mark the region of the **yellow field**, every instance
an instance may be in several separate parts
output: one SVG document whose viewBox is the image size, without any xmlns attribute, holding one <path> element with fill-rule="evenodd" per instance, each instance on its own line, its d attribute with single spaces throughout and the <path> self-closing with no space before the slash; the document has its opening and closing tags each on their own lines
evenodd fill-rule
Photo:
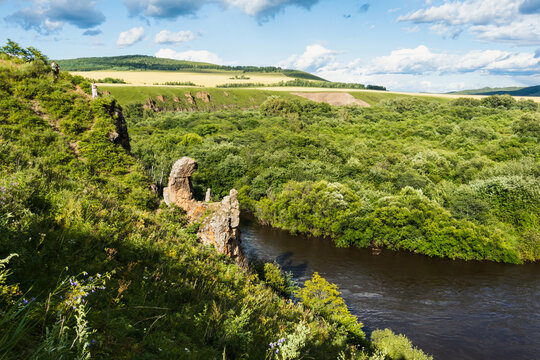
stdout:
<svg viewBox="0 0 540 360">
<path fill-rule="evenodd" d="M 219 85 L 230 83 L 252 83 L 273 84 L 282 81 L 288 81 L 293 79 L 280 74 L 264 73 L 221 72 L 209 73 L 183 72 L 149 71 L 90 71 L 86 72 L 69 72 L 72 74 L 94 79 L 103 79 L 107 77 L 115 78 L 123 80 L 131 85 L 146 85 L 163 84 L 167 82 L 190 82 L 199 86 L 212 87 Z M 229 79 L 236 75 L 249 77 L 249 79 Z"/>
</svg>

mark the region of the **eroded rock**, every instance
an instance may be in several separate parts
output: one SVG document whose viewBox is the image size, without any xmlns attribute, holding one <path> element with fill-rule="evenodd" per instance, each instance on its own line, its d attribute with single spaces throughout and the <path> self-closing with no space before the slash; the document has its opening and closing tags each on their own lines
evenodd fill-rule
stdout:
<svg viewBox="0 0 540 360">
<path fill-rule="evenodd" d="M 188 102 L 189 103 L 193 105 L 195 105 L 195 101 L 192 95 L 190 94 L 192 93 L 185 93 L 185 96 Z"/>
<path fill-rule="evenodd" d="M 240 209 L 236 189 L 231 189 L 229 196 L 224 197 L 221 202 L 209 202 L 211 195 L 210 188 L 207 192 L 207 202 L 201 202 L 194 199 L 190 177 L 197 168 L 197 163 L 193 158 L 184 157 L 174 163 L 170 175 L 168 185 L 164 190 L 164 200 L 168 205 L 175 204 L 186 211 L 189 222 L 201 222 L 197 235 L 200 241 L 205 244 L 214 246 L 218 252 L 231 256 L 241 267 L 247 267 L 247 259 L 242 251 L 239 226 L 240 220 Z"/>
<path fill-rule="evenodd" d="M 203 100 L 205 103 L 209 103 L 211 101 L 210 94 L 208 92 L 204 91 L 202 92 L 198 92 L 196 93 L 196 97 Z"/>
</svg>

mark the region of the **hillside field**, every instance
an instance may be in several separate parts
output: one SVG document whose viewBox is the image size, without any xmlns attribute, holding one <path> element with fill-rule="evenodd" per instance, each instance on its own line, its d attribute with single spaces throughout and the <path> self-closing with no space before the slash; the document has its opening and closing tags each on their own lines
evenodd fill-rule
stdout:
<svg viewBox="0 0 540 360">
<path fill-rule="evenodd" d="M 215 70 L 206 72 L 196 72 L 151 71 L 76 71 L 70 72 L 74 75 L 80 75 L 87 78 L 96 79 L 103 79 L 108 77 L 117 79 L 121 79 L 132 85 L 154 85 L 156 84 L 163 85 L 168 82 L 172 82 L 185 83 L 190 82 L 198 86 L 209 87 L 215 87 L 219 85 L 230 83 L 250 83 L 273 84 L 282 81 L 287 81 L 292 79 L 281 73 L 250 73 L 246 74 L 240 71 L 226 71 Z M 238 79 L 234 77 L 243 77 L 243 79 Z"/>
</svg>

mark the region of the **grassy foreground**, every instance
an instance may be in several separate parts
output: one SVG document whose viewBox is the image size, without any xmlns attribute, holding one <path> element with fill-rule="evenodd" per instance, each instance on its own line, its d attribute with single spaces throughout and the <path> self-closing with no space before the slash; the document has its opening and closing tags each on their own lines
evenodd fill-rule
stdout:
<svg viewBox="0 0 540 360">
<path fill-rule="evenodd" d="M 90 83 L 81 78 L 62 74 L 54 80 L 45 61 L 32 58 L 20 60 L 20 50 L 3 47 L 0 62 L 0 293 L 0 358 L 13 359 L 244 359 L 382 359 L 428 359 L 426 355 L 412 346 L 408 340 L 387 330 L 373 332 L 372 341 L 366 340 L 361 323 L 348 312 L 336 286 L 328 283 L 317 274 L 299 290 L 275 264 L 259 264 L 250 272 L 241 270 L 227 258 L 197 242 L 195 236 L 197 224 L 187 225 L 185 215 L 177 208 L 159 207 L 158 197 L 151 191 L 151 182 L 140 162 L 115 141 L 118 105 L 113 97 L 106 97 L 92 101 L 88 95 Z M 294 292 L 300 301 L 292 302 L 289 297 Z"/>
</svg>

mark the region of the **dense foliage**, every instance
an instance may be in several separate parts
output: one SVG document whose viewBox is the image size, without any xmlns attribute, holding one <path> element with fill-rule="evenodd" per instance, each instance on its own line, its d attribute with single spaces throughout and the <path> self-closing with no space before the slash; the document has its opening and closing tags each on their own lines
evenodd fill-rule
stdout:
<svg viewBox="0 0 540 360">
<path fill-rule="evenodd" d="M 387 101 L 370 108 L 337 108 L 302 100 L 272 97 L 260 106 L 260 111 L 162 114 L 149 118 L 139 117 L 130 119 L 135 151 L 158 184 L 163 185 L 173 160 L 188 154 L 199 161 L 199 171 L 195 174 L 194 183 L 200 194 L 209 186 L 217 196 L 224 196 L 232 186 L 239 189 L 243 208 L 253 212 L 260 221 L 291 231 L 333 238 L 338 246 L 371 246 L 405 250 L 436 256 L 470 260 L 489 260 L 516 263 L 540 259 L 540 162 L 540 115 L 537 102 L 517 101 L 508 96 L 494 96 L 479 100 L 462 98 L 446 104 L 413 97 Z"/>
<path fill-rule="evenodd" d="M 221 359 L 262 358 L 277 359 L 315 358 L 368 359 L 382 351 L 364 340 L 361 324 L 349 314 L 334 286 L 315 276 L 301 294 L 305 304 L 286 298 L 297 289 L 275 264 L 264 265 L 261 275 L 241 270 L 227 258 L 195 241 L 197 224 L 187 224 L 185 214 L 177 208 L 158 207 L 158 198 L 151 190 L 151 182 L 140 163 L 114 141 L 119 107 L 110 96 L 91 101 L 88 81 L 61 73 L 55 80 L 44 61 L 3 60 L 0 66 L 0 279 L 0 357 L 8 359 L 87 359 L 91 357 L 113 359 Z M 200 146 L 203 136 L 185 133 L 183 147 Z M 336 306 L 326 306 L 316 299 L 327 299 L 329 293 Z M 201 132 L 215 133 L 211 126 Z"/>
<path fill-rule="evenodd" d="M 323 88 L 348 89 L 362 89 L 386 91 L 386 88 L 382 86 L 372 85 L 366 85 L 358 83 L 345 83 L 339 82 L 319 81 L 315 81 L 308 79 L 295 79 L 288 81 L 281 81 L 277 83 L 270 84 L 256 83 L 229 83 L 217 85 L 218 88 L 229 88 L 264 87 L 300 87 Z"/>
</svg>

